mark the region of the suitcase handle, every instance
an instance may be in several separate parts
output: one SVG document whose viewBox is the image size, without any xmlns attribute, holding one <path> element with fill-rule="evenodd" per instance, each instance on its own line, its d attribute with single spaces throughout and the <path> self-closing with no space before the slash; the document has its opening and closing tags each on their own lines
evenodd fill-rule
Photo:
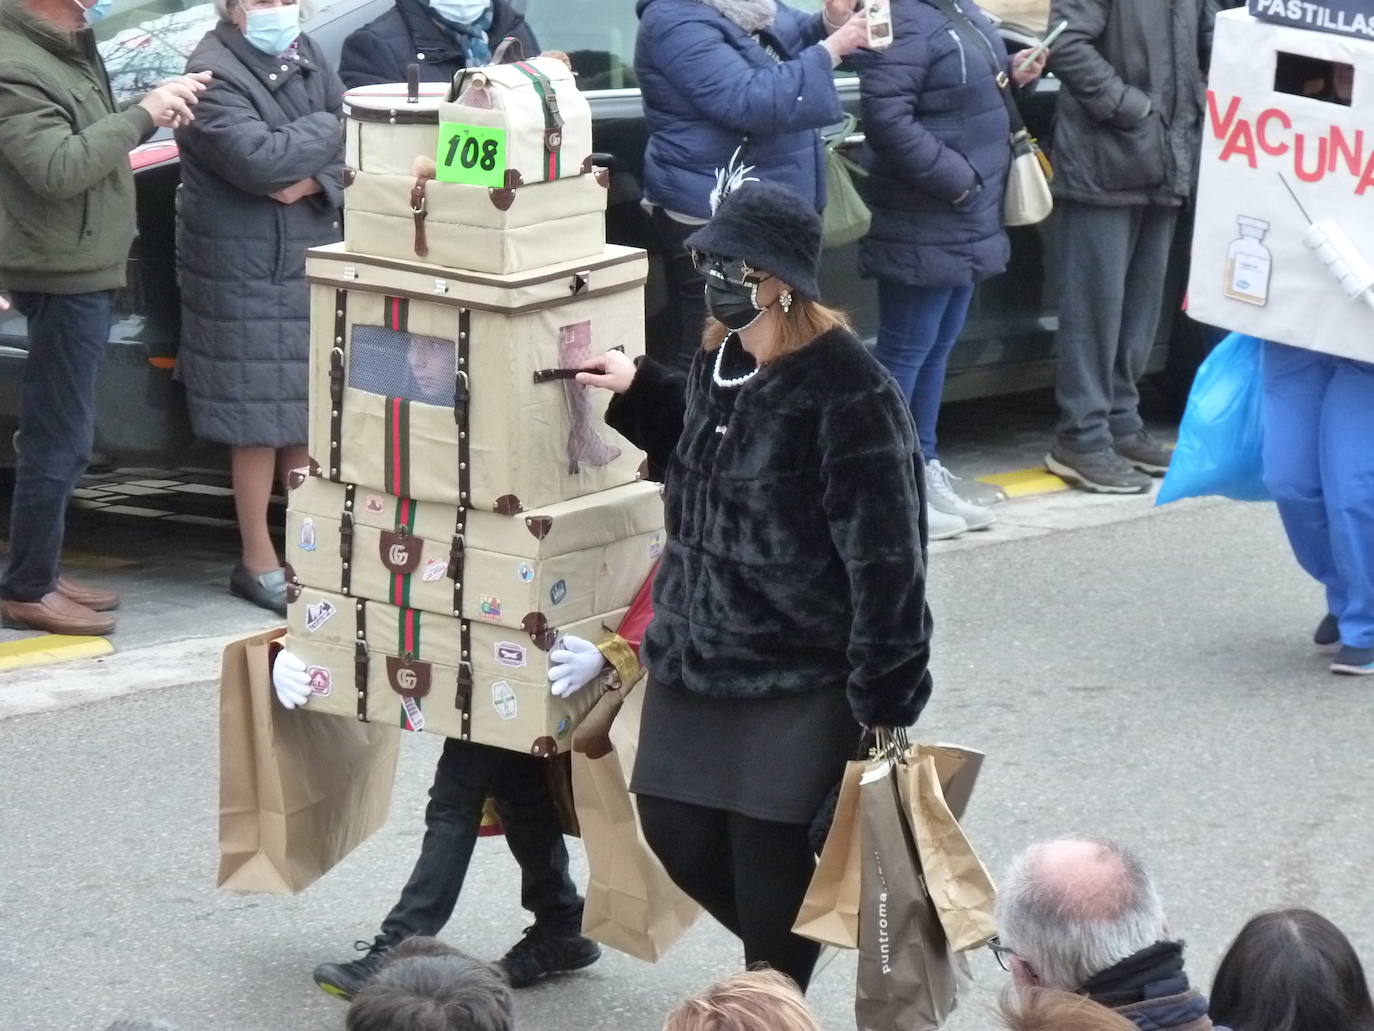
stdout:
<svg viewBox="0 0 1374 1031">
<path fill-rule="evenodd" d="M 551 368 L 536 370 L 533 374 L 533 384 L 539 384 L 553 381 L 574 379 L 579 372 L 592 372 L 596 370 L 566 367 L 564 368 Z M 624 345 L 619 345 L 610 350 L 624 352 Z"/>
<path fill-rule="evenodd" d="M 501 42 L 493 53 L 490 65 L 513 63 L 524 60 L 523 43 L 517 36 L 507 36 Z M 463 68 L 456 73 L 445 101 L 451 103 L 457 101 L 460 96 L 468 74 L 478 69 Z M 517 52 L 514 56 L 510 56 L 512 50 Z"/>
</svg>

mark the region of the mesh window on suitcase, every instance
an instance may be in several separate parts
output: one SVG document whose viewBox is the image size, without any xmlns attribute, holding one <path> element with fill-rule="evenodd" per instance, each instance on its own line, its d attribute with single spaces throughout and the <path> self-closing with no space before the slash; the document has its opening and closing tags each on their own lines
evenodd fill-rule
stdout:
<svg viewBox="0 0 1374 1031">
<path fill-rule="evenodd" d="M 455 345 L 452 340 L 401 331 L 378 326 L 354 325 L 349 348 L 348 382 L 351 387 L 367 392 L 442 407 L 453 407 L 455 395 Z"/>
</svg>

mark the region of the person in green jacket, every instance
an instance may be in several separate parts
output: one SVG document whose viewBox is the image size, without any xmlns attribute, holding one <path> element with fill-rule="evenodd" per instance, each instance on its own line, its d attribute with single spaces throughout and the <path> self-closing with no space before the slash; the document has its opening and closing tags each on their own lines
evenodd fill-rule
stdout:
<svg viewBox="0 0 1374 1031">
<path fill-rule="evenodd" d="M 75 582 L 57 571 L 68 499 L 85 468 L 94 439 L 96 382 L 112 323 L 114 292 L 125 285 L 125 264 L 135 233 L 135 191 L 128 153 L 156 130 L 188 123 L 210 76 L 180 76 L 163 83 L 129 108 L 117 110 L 90 26 L 106 13 L 113 0 L 0 0 L 0 280 L 14 308 L 27 318 L 28 338 L 20 421 L 20 449 L 13 499 L 9 564 L 0 583 L 0 619 L 6 627 L 79 635 L 110 633 L 116 623 L 108 613 L 119 605 L 119 595 Z"/>
</svg>

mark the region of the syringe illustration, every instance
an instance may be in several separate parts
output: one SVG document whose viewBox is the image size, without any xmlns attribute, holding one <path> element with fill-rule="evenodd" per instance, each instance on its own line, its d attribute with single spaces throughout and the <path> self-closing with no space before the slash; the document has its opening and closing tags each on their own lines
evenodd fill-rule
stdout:
<svg viewBox="0 0 1374 1031">
<path fill-rule="evenodd" d="M 1314 222 L 1284 176 L 1280 173 L 1279 178 L 1310 226 L 1302 236 L 1302 242 L 1328 269 L 1350 299 L 1361 298 L 1374 309 L 1374 268 L 1340 227 L 1331 218 Z"/>
</svg>

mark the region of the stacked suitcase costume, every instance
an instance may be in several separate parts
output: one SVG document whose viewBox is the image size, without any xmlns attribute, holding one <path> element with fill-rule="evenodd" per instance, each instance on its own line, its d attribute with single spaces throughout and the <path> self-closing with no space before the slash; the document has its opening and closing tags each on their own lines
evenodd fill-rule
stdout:
<svg viewBox="0 0 1374 1031">
<path fill-rule="evenodd" d="M 571 376 L 591 358 L 615 346 L 634 356 L 643 353 L 644 252 L 605 244 L 606 173 L 591 164 L 590 112 L 565 64 L 552 57 L 462 72 L 452 89 L 423 93 L 417 84 L 367 87 L 346 94 L 348 182 L 344 244 L 310 251 L 311 317 L 310 473 L 293 483 L 288 518 L 288 646 L 311 671 L 312 709 L 542 755 L 568 751 L 572 731 L 600 695 L 595 684 L 565 700 L 549 693 L 548 653 L 565 632 L 598 641 L 615 629 L 664 547 L 662 503 L 656 485 L 638 480 L 643 455 L 604 425 L 605 393 L 578 386 Z M 474 165 L 447 182 L 441 164 Z"/>
</svg>

